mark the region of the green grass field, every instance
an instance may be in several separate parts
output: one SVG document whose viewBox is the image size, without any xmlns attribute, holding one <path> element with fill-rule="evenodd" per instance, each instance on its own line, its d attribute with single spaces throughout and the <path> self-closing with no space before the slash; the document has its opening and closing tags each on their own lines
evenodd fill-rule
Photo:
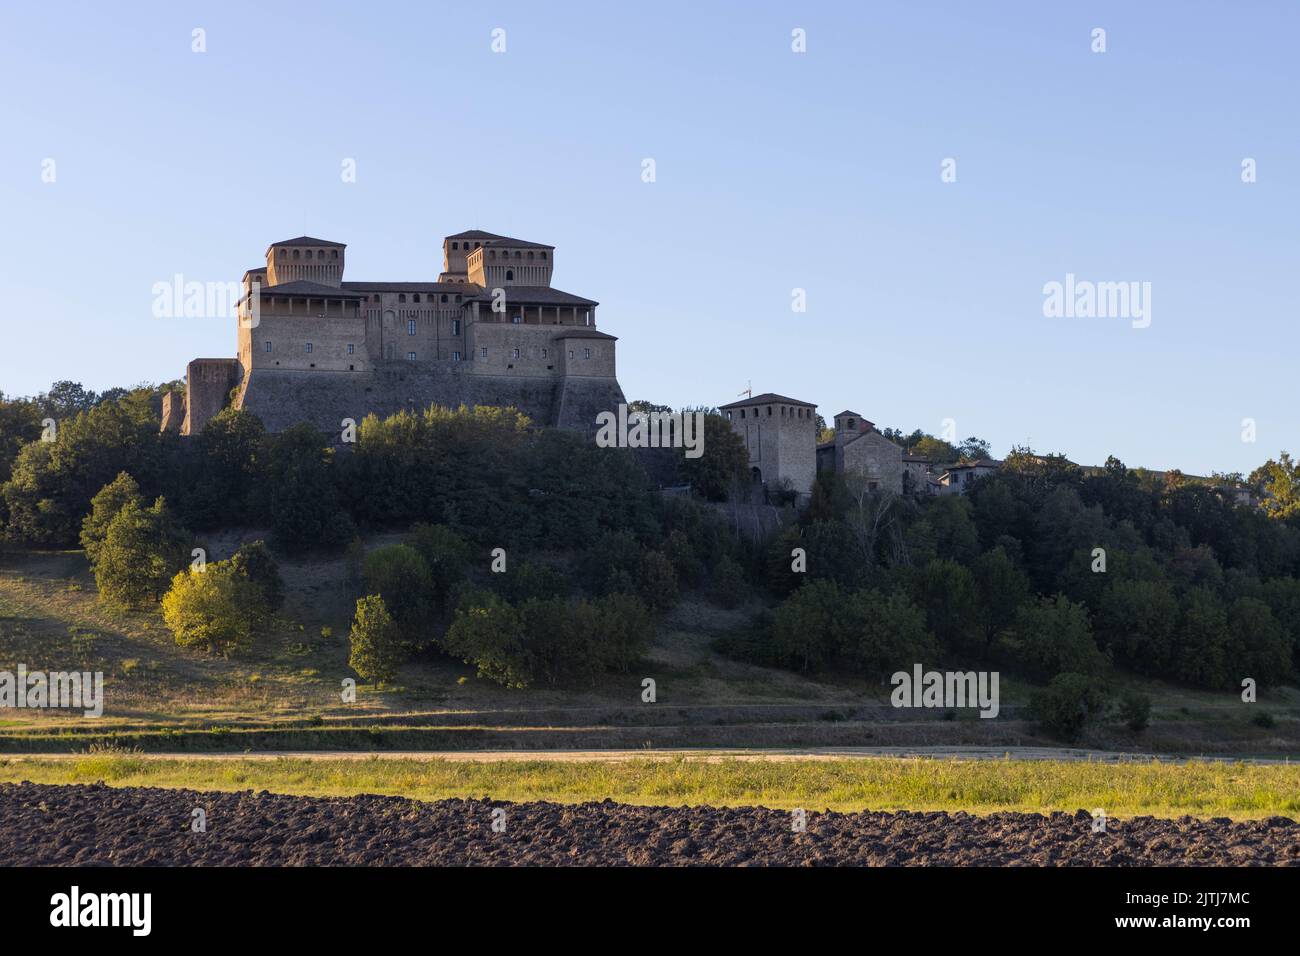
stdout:
<svg viewBox="0 0 1300 956">
<path fill-rule="evenodd" d="M 1168 763 L 870 758 L 763 761 L 682 757 L 612 761 L 503 760 L 498 762 L 370 757 L 356 759 L 248 758 L 151 758 L 135 755 L 95 754 L 68 758 L 28 757 L 0 758 L 0 782 L 27 781 L 56 784 L 105 782 L 114 786 L 152 786 L 206 790 L 265 790 L 297 795 L 332 796 L 371 793 L 430 800 L 450 798 L 490 798 L 515 801 L 538 800 L 573 803 L 606 799 L 641 805 L 748 805 L 815 810 L 963 810 L 974 813 L 1005 811 L 1046 812 L 1103 809 L 1109 816 L 1222 816 L 1245 819 L 1280 815 L 1300 819 L 1300 766 L 1200 762 Z"/>
</svg>

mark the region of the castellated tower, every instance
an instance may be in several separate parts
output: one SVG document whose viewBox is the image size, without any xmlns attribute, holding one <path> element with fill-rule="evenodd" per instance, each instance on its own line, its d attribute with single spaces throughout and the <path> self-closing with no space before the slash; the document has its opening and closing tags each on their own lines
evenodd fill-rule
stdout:
<svg viewBox="0 0 1300 956">
<path fill-rule="evenodd" d="M 268 249 L 266 255 L 266 284 L 279 285 L 297 281 L 305 281 L 336 288 L 341 287 L 344 267 L 345 245 L 303 236 L 293 239 L 274 243 Z"/>
<path fill-rule="evenodd" d="M 771 492 L 777 492 L 788 481 L 791 488 L 801 496 L 810 494 L 815 476 L 817 435 L 816 408 L 814 404 L 771 393 L 766 393 L 721 406 L 720 410 L 726 415 L 736 433 L 742 437 L 749 454 L 751 479 Z"/>
</svg>

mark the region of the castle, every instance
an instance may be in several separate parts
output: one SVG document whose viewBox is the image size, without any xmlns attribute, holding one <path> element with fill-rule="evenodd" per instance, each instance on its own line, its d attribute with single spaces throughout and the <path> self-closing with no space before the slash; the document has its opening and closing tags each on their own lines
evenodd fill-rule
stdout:
<svg viewBox="0 0 1300 956">
<path fill-rule="evenodd" d="M 597 414 L 625 402 L 615 374 L 615 337 L 596 329 L 597 302 L 551 287 L 555 247 L 471 229 L 445 238 L 442 271 L 435 282 L 383 282 L 343 281 L 346 245 L 305 236 L 274 243 L 266 251 L 266 264 L 245 272 L 239 305 L 237 358 L 195 359 L 187 367 L 184 392 L 165 396 L 162 428 L 193 436 L 228 403 L 258 415 L 268 431 L 277 432 L 305 420 L 328 434 L 339 434 L 345 420 L 437 405 L 515 406 L 540 426 L 593 431 Z"/>
</svg>

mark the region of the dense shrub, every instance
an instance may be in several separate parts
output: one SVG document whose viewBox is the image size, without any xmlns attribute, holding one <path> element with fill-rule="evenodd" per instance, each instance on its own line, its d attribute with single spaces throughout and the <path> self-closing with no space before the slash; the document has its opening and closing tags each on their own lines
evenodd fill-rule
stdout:
<svg viewBox="0 0 1300 956">
<path fill-rule="evenodd" d="M 1104 690 L 1091 676 L 1075 673 L 1062 673 L 1052 678 L 1045 690 L 1036 692 L 1031 699 L 1030 711 L 1049 734 L 1068 743 L 1079 739 L 1089 724 L 1100 718 L 1107 708 L 1108 699 Z"/>
</svg>

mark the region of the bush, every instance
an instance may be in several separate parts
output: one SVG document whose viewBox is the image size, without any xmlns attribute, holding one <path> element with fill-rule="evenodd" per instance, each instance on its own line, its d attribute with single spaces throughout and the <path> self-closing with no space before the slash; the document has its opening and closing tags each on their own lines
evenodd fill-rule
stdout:
<svg viewBox="0 0 1300 956">
<path fill-rule="evenodd" d="M 203 646 L 211 654 L 229 655 L 234 652 L 248 650 L 265 621 L 268 610 L 263 590 L 229 561 L 209 563 L 203 571 L 189 570 L 176 574 L 167 593 L 162 600 L 163 619 L 180 646 Z"/>
<path fill-rule="evenodd" d="M 282 607 L 284 600 L 284 585 L 277 565 L 265 543 L 259 540 L 242 545 L 230 559 L 233 567 L 259 588 L 268 611 L 276 611 Z"/>
<path fill-rule="evenodd" d="M 749 587 L 740 565 L 730 557 L 723 555 L 713 569 L 711 595 L 715 603 L 724 608 L 733 609 L 742 604 L 748 597 Z"/>
<path fill-rule="evenodd" d="M 673 565 L 663 553 L 658 551 L 647 551 L 641 556 L 638 578 L 638 592 L 645 603 L 651 610 L 661 613 L 671 608 L 677 602 L 678 590 L 676 574 Z"/>
<path fill-rule="evenodd" d="M 402 635 L 398 625 L 388 611 L 383 598 L 376 594 L 358 599 L 349 638 L 350 645 L 349 666 L 364 679 L 376 684 L 392 680 L 408 654 L 408 646 Z"/>
<path fill-rule="evenodd" d="M 1104 690 L 1089 676 L 1077 673 L 1062 673 L 1053 678 L 1045 690 L 1035 693 L 1031 700 L 1031 712 L 1049 734 L 1067 742 L 1076 741 L 1088 725 L 1105 711 L 1107 700 Z"/>
<path fill-rule="evenodd" d="M 1149 725 L 1149 721 L 1152 701 L 1148 696 L 1131 692 L 1125 695 L 1121 701 L 1119 713 L 1121 718 L 1130 731 L 1141 732 Z"/>
<path fill-rule="evenodd" d="M 529 659 L 524 646 L 522 621 L 518 612 L 504 600 L 489 592 L 481 592 L 467 596 L 455 613 L 454 618 L 443 639 L 443 646 L 448 653 L 476 666 L 478 675 L 507 687 L 527 687 L 532 677 Z"/>
<path fill-rule="evenodd" d="M 113 481 L 101 488 L 91 500 L 91 512 L 83 521 L 79 540 L 92 566 L 97 560 L 99 549 L 107 535 L 108 525 L 128 502 L 142 502 L 139 485 L 128 472 L 121 472 Z"/>
</svg>

